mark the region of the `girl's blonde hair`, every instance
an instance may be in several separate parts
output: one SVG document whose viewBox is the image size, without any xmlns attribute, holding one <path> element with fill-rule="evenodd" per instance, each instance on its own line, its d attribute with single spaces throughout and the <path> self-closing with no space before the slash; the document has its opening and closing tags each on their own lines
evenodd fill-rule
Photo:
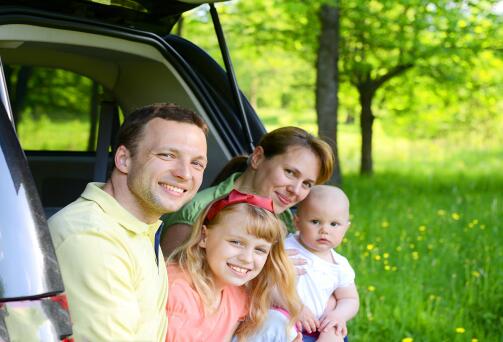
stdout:
<svg viewBox="0 0 503 342">
<path fill-rule="evenodd" d="M 205 223 L 205 219 L 209 209 L 219 198 L 208 205 L 194 224 L 191 235 L 187 242 L 175 250 L 168 260 L 177 264 L 190 278 L 194 287 L 200 296 L 202 301 L 206 308 L 211 308 L 215 285 L 206 258 L 206 250 L 198 245 L 202 237 L 203 223 L 209 231 L 221 223 L 223 217 L 230 213 L 239 213 L 242 219 L 239 223 L 244 225 L 247 233 L 272 243 L 269 254 L 262 270 L 257 276 L 245 285 L 249 298 L 249 309 L 247 317 L 238 327 L 235 333 L 239 340 L 254 333 L 263 323 L 272 304 L 273 291 L 281 296 L 280 300 L 282 305 L 290 314 L 289 327 L 293 326 L 300 312 L 301 307 L 295 284 L 295 271 L 285 251 L 283 242 L 286 232 L 284 225 L 272 212 L 246 203 L 232 204 L 221 209 L 211 221 Z M 209 310 L 204 310 L 206 314 Z"/>
</svg>

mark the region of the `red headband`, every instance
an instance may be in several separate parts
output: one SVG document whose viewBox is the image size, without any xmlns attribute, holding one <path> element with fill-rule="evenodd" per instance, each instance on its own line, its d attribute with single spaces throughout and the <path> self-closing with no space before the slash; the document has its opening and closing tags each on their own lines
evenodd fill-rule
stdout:
<svg viewBox="0 0 503 342">
<path fill-rule="evenodd" d="M 242 193 L 234 189 L 225 197 L 221 199 L 214 202 L 211 206 L 206 215 L 205 221 L 209 221 L 213 220 L 216 215 L 224 208 L 230 205 L 238 203 L 246 203 L 269 211 L 274 213 L 273 202 L 270 198 L 263 197 L 258 195 Z"/>
</svg>

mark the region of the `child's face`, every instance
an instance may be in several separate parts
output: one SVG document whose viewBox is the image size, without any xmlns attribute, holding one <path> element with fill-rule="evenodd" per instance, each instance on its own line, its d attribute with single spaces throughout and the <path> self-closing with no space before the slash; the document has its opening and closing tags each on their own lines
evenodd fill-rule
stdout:
<svg viewBox="0 0 503 342">
<path fill-rule="evenodd" d="M 349 226 L 349 211 L 347 205 L 338 201 L 332 201 L 311 199 L 302 205 L 302 209 L 295 218 L 296 226 L 299 233 L 299 239 L 302 245 L 315 254 L 323 254 L 340 244 Z"/>
<path fill-rule="evenodd" d="M 261 271 L 268 257 L 272 244 L 269 242 L 248 233 L 241 223 L 243 219 L 241 213 L 237 212 L 230 212 L 221 219 L 219 224 L 210 229 L 205 229 L 205 236 L 198 245 L 206 250 L 207 261 L 217 287 L 222 288 L 227 285 L 231 285 L 240 286 L 256 277 Z"/>
</svg>

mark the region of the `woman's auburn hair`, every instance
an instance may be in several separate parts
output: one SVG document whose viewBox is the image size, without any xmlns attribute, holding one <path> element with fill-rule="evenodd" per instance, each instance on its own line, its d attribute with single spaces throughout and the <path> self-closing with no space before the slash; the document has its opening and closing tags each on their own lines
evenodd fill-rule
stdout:
<svg viewBox="0 0 503 342">
<path fill-rule="evenodd" d="M 268 133 L 264 134 L 257 145 L 263 148 L 264 156 L 269 159 L 273 157 L 287 152 L 290 147 L 303 147 L 312 151 L 318 157 L 320 164 L 320 170 L 315 184 L 322 184 L 329 180 L 332 175 L 334 167 L 335 159 L 333 151 L 330 145 L 322 139 L 314 136 L 301 128 L 292 126 L 286 126 L 274 130 Z M 236 172 L 244 172 L 248 166 L 248 157 L 243 155 L 235 157 L 228 162 L 212 182 L 212 186 L 218 184 L 226 179 L 232 174 Z"/>
<path fill-rule="evenodd" d="M 301 311 L 301 302 L 296 290 L 296 275 L 294 267 L 289 260 L 285 250 L 283 241 L 286 234 L 286 230 L 283 224 L 275 214 L 261 208 L 244 203 L 238 203 L 223 208 L 212 221 L 205 224 L 208 230 L 214 229 L 226 214 L 238 211 L 242 218 L 241 222 L 245 225 L 247 232 L 271 243 L 272 245 L 263 268 L 259 274 L 245 285 L 248 296 L 248 314 L 238 327 L 235 333 L 239 340 L 256 332 L 263 324 L 272 305 L 273 291 L 275 298 L 279 295 L 278 299 L 284 309 L 288 311 L 290 315 L 289 327 L 293 326 Z M 198 245 L 202 237 L 203 224 L 210 206 L 218 199 L 209 204 L 194 223 L 190 238 L 181 246 L 177 248 L 169 258 L 167 263 L 176 263 L 190 278 L 193 286 L 198 293 L 205 308 L 213 307 L 214 283 L 209 266 L 206 260 L 206 251 Z M 207 310 L 203 310 L 205 314 L 211 312 Z"/>
</svg>

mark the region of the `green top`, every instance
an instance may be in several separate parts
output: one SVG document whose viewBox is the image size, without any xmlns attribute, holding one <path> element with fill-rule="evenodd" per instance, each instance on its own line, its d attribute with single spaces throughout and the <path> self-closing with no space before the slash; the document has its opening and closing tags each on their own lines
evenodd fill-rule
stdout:
<svg viewBox="0 0 503 342">
<path fill-rule="evenodd" d="M 227 179 L 215 186 L 206 189 L 196 194 L 196 196 L 188 203 L 175 213 L 167 214 L 160 218 L 164 221 L 165 231 L 170 228 L 168 227 L 175 224 L 182 224 L 193 225 L 199 215 L 210 202 L 217 198 L 229 193 L 234 188 L 234 184 L 236 180 L 242 173 L 234 173 Z M 288 209 L 278 215 L 281 221 L 286 225 L 287 229 L 291 232 L 295 231 L 292 212 Z"/>
</svg>

